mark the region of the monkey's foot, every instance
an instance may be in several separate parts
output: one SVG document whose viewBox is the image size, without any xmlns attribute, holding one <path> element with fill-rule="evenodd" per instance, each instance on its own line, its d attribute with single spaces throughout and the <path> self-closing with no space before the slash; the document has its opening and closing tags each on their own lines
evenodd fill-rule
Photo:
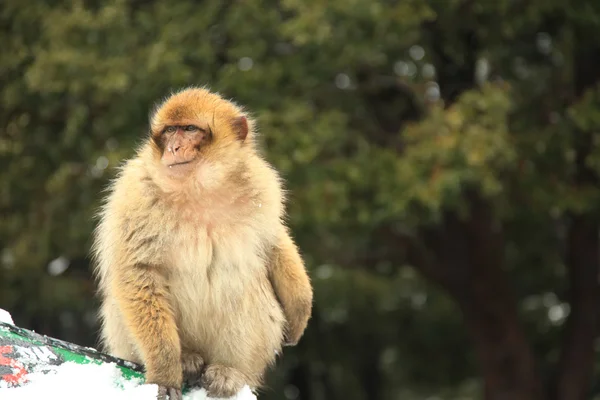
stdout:
<svg viewBox="0 0 600 400">
<path fill-rule="evenodd" d="M 241 390 L 245 383 L 245 378 L 241 372 L 233 368 L 221 365 L 215 364 L 207 367 L 201 379 L 202 385 L 206 390 L 210 397 L 225 398 L 231 397 L 238 393 Z"/>
<path fill-rule="evenodd" d="M 205 363 L 203 357 L 196 353 L 192 353 L 184 352 L 182 355 L 182 360 L 183 378 L 186 383 L 191 386 L 200 386 L 201 383 L 200 380 Z"/>
<path fill-rule="evenodd" d="M 157 400 L 182 400 L 182 394 L 181 389 L 171 388 L 173 387 L 160 386 L 159 384 L 158 391 Z"/>
</svg>

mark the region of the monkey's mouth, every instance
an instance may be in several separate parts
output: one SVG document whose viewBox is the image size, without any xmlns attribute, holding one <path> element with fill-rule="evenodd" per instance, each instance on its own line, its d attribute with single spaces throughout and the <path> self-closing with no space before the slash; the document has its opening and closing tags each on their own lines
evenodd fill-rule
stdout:
<svg viewBox="0 0 600 400">
<path fill-rule="evenodd" d="M 168 165 L 169 168 L 190 164 L 193 160 L 188 160 L 190 161 L 185 161 L 173 163 Z"/>
</svg>

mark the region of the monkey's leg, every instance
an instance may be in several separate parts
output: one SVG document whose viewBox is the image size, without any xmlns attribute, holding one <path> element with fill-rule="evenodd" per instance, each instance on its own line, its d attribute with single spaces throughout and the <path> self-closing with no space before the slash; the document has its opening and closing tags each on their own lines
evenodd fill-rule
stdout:
<svg viewBox="0 0 600 400">
<path fill-rule="evenodd" d="M 180 341 L 174 317 L 169 302 L 169 296 L 165 279 L 158 269 L 143 265 L 139 265 L 127 268 L 119 268 L 112 285 L 116 299 L 123 316 L 124 322 L 142 354 L 146 370 L 146 382 L 160 385 L 158 399 L 165 399 L 168 393 L 171 400 L 181 400 L 182 370 Z"/>
<path fill-rule="evenodd" d="M 279 242 L 274 251 L 269 271 L 269 276 L 276 295 L 283 309 L 286 318 L 285 345 L 291 346 L 297 344 L 306 327 L 312 311 L 313 290 L 302 260 L 295 244 L 286 231 L 280 237 Z"/>
</svg>

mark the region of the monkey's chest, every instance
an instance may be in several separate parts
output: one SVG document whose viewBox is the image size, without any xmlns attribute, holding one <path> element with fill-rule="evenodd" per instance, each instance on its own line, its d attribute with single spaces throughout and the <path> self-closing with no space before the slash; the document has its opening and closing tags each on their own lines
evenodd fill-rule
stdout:
<svg viewBox="0 0 600 400">
<path fill-rule="evenodd" d="M 196 349 L 210 358 L 218 356 L 209 352 L 219 347 L 225 333 L 243 338 L 248 326 L 259 324 L 265 332 L 261 332 L 260 336 L 279 335 L 283 317 L 268 278 L 265 257 L 261 255 L 261 245 L 256 237 L 248 236 L 243 240 L 237 236 L 228 240 L 207 237 L 204 241 L 199 241 L 196 247 L 182 249 L 174 259 L 171 277 L 171 297 L 173 301 L 173 308 L 181 339 L 185 346 Z"/>
<path fill-rule="evenodd" d="M 229 231 L 225 233 L 217 232 L 212 233 L 207 229 L 199 229 L 171 246 L 171 287 L 179 289 L 172 294 L 183 314 L 189 307 L 191 312 L 196 313 L 209 312 L 214 313 L 216 309 L 224 309 L 241 306 L 246 293 L 256 290 L 257 286 L 264 285 L 267 280 L 266 266 L 264 260 L 263 249 L 267 246 L 260 237 L 254 236 L 250 230 Z"/>
</svg>

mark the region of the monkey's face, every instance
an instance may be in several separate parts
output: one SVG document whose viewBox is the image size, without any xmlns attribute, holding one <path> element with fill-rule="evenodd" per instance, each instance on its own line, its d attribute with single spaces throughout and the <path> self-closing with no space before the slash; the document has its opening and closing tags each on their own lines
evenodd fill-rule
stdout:
<svg viewBox="0 0 600 400">
<path fill-rule="evenodd" d="M 223 169 L 223 167 L 234 162 L 248 134 L 248 126 L 246 118 L 237 107 L 217 95 L 202 89 L 189 89 L 171 96 L 159 107 L 153 116 L 151 121 L 152 133 L 152 139 L 160 165 L 167 176 L 175 178 L 184 178 L 199 170 L 201 165 L 205 170 L 210 167 Z"/>
<path fill-rule="evenodd" d="M 212 132 L 209 126 L 201 127 L 199 121 L 189 120 L 177 120 L 173 121 L 165 121 L 164 126 L 158 135 L 155 135 L 155 140 L 158 144 L 161 151 L 161 162 L 163 166 L 171 169 L 173 173 L 177 174 L 186 173 L 193 169 L 198 160 L 202 148 L 208 144 L 212 137 Z"/>
</svg>

